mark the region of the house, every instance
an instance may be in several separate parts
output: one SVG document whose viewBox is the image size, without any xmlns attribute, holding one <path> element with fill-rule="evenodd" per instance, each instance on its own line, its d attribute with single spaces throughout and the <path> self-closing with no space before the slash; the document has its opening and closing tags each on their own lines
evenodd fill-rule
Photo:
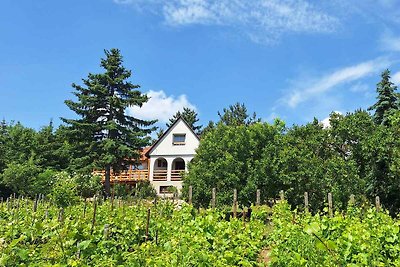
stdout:
<svg viewBox="0 0 400 267">
<path fill-rule="evenodd" d="M 157 191 L 157 194 L 162 195 L 171 192 L 172 187 L 177 188 L 179 192 L 182 187 L 182 174 L 187 171 L 188 163 L 194 158 L 199 142 L 199 138 L 197 135 L 183 118 L 178 118 L 152 146 L 142 149 L 140 159 L 140 164 L 137 166 L 130 166 L 128 170 L 112 175 L 110 180 L 111 184 L 127 184 L 134 185 L 141 181 L 149 181 Z M 94 172 L 100 174 L 104 180 L 104 172 L 98 171 Z"/>
</svg>

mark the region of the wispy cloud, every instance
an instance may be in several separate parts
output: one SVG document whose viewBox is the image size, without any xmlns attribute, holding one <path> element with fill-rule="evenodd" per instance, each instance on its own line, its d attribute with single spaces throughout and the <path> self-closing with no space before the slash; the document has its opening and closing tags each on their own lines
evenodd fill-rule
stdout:
<svg viewBox="0 0 400 267">
<path fill-rule="evenodd" d="M 359 64 L 343 68 L 324 75 L 320 77 L 303 80 L 303 79 L 292 82 L 293 84 L 288 94 L 281 99 L 281 102 L 292 108 L 296 108 L 299 104 L 318 97 L 336 88 L 341 85 L 358 80 L 367 76 L 377 73 L 390 64 L 389 60 L 385 58 L 379 58 L 377 59 L 360 63 Z"/>
<path fill-rule="evenodd" d="M 392 82 L 396 85 L 400 86 L 400 71 L 395 73 L 392 75 Z"/>
<path fill-rule="evenodd" d="M 329 33 L 335 31 L 339 24 L 339 20 L 334 16 L 330 15 L 314 4 L 305 0 L 253 0 L 249 1 L 237 0 L 172 0 L 168 1 L 156 0 L 112 0 L 118 4 L 130 4 L 138 8 L 150 7 L 157 10 L 163 17 L 166 24 L 170 26 L 201 25 L 216 25 L 229 27 L 244 33 L 253 40 L 261 42 L 264 41 L 272 41 L 277 39 L 282 35 L 288 33 Z"/>
<path fill-rule="evenodd" d="M 164 91 L 154 91 L 150 90 L 147 94 L 150 98 L 141 108 L 135 106 L 128 109 L 127 114 L 134 115 L 140 118 L 149 120 L 158 119 L 162 123 L 168 122 L 171 117 L 178 111 L 182 111 L 184 107 L 186 107 L 197 110 L 193 104 L 191 104 L 185 95 L 181 95 L 176 97 L 172 95 L 168 96 L 166 94 Z"/>
<path fill-rule="evenodd" d="M 382 49 L 388 51 L 399 52 L 400 50 L 400 36 L 396 36 L 391 32 L 387 31 L 381 36 L 380 41 L 380 45 Z"/>
</svg>

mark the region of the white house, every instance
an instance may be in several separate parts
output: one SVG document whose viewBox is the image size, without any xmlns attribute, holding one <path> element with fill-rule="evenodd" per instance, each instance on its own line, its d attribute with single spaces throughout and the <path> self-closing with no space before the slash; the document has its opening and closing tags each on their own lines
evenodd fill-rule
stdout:
<svg viewBox="0 0 400 267">
<path fill-rule="evenodd" d="M 110 182 L 112 185 L 117 184 L 135 185 L 141 181 L 149 181 L 157 191 L 157 194 L 162 195 L 169 193 L 172 186 L 177 188 L 180 191 L 182 187 L 182 174 L 187 171 L 188 163 L 194 158 L 199 142 L 199 138 L 196 134 L 183 118 L 178 118 L 166 131 L 151 147 L 142 148 L 140 159 L 137 165 L 129 166 L 128 170 L 115 174 L 111 173 Z M 104 183 L 105 177 L 104 171 L 94 171 L 95 174 L 101 175 Z"/>
<path fill-rule="evenodd" d="M 157 141 L 147 152 L 146 155 L 149 159 L 148 163 L 149 169 L 149 180 L 156 190 L 158 194 L 168 193 L 171 186 L 175 187 L 180 191 L 182 187 L 182 174 L 187 171 L 188 163 L 194 158 L 199 142 L 199 137 L 186 122 L 184 119 L 180 118 L 175 121 Z"/>
</svg>

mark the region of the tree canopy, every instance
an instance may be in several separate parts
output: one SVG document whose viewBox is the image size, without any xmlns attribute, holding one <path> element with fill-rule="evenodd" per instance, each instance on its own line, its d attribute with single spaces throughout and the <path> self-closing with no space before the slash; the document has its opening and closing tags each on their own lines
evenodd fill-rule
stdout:
<svg viewBox="0 0 400 267">
<path fill-rule="evenodd" d="M 166 126 L 169 127 L 178 119 L 181 117 L 182 118 L 186 121 L 193 130 L 195 133 L 199 134 L 201 131 L 202 125 L 197 125 L 197 124 L 199 120 L 197 117 L 198 116 L 197 112 L 193 109 L 192 109 L 185 107 L 184 107 L 182 113 L 181 111 L 177 111 L 171 119 L 170 117 L 169 123 L 166 123 Z"/>
<path fill-rule="evenodd" d="M 391 116 L 394 111 L 398 111 L 400 108 L 399 98 L 396 92 L 397 88 L 394 84 L 390 79 L 390 72 L 387 68 L 381 75 L 382 79 L 377 85 L 377 102 L 368 109 L 376 111 L 373 116 L 375 123 L 379 124 L 388 125 L 389 121 L 389 116 Z"/>
<path fill-rule="evenodd" d="M 116 171 L 123 169 L 126 164 L 135 164 L 139 156 L 139 149 L 149 144 L 151 139 L 149 135 L 154 129 L 153 125 L 156 121 L 147 121 L 126 114 L 126 108 L 133 106 L 141 106 L 148 101 L 147 95 L 143 94 L 137 89 L 141 86 L 134 84 L 127 80 L 131 77 L 131 71 L 122 66 L 123 60 L 120 51 L 117 49 L 105 50 L 106 57 L 102 59 L 100 66 L 106 71 L 98 74 L 89 74 L 87 78 L 82 80 L 84 85 L 72 84 L 77 101 L 65 100 L 66 105 L 81 118 L 75 119 L 63 119 L 69 126 L 70 137 L 77 142 L 84 153 L 80 159 L 90 166 L 106 169 L 105 191 L 108 195 L 110 190 L 110 176 L 111 170 Z"/>
</svg>

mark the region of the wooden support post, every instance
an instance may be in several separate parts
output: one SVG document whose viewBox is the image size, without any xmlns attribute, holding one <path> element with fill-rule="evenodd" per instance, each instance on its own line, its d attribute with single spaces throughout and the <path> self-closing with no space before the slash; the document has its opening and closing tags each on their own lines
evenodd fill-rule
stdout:
<svg viewBox="0 0 400 267">
<path fill-rule="evenodd" d="M 333 217 L 333 207 L 332 198 L 332 194 L 330 193 L 328 193 L 328 206 L 329 216 L 332 217 Z"/>
<path fill-rule="evenodd" d="M 59 211 L 58 218 L 58 220 L 61 224 L 63 222 L 64 218 L 64 210 L 62 207 Z"/>
<path fill-rule="evenodd" d="M 236 218 L 237 216 L 237 189 L 234 189 L 233 194 L 233 218 Z"/>
<path fill-rule="evenodd" d="M 146 229 L 145 241 L 148 241 L 149 235 L 149 230 L 150 214 L 150 208 L 148 208 L 147 214 Z"/>
<path fill-rule="evenodd" d="M 284 199 L 284 192 L 282 189 L 279 194 L 280 196 L 280 200 L 283 201 Z"/>
<path fill-rule="evenodd" d="M 308 192 L 304 192 L 304 207 L 306 212 L 309 212 L 309 205 Z"/>
<path fill-rule="evenodd" d="M 379 212 L 381 207 L 380 206 L 380 197 L 378 196 L 376 196 L 375 201 L 376 211 Z"/>
<path fill-rule="evenodd" d="M 257 189 L 256 192 L 256 206 L 259 206 L 261 202 L 261 193 L 260 189 Z"/>
<path fill-rule="evenodd" d="M 85 198 L 84 201 L 83 218 L 85 218 L 87 205 L 87 198 Z"/>
<path fill-rule="evenodd" d="M 36 197 L 34 201 L 33 212 L 35 213 L 37 210 L 38 203 L 38 199 Z"/>
<path fill-rule="evenodd" d="M 95 195 L 93 205 L 93 214 L 92 223 L 91 230 L 91 234 L 93 233 L 96 220 L 97 203 L 97 199 Z"/>
<path fill-rule="evenodd" d="M 213 209 L 215 209 L 216 203 L 216 188 L 212 188 L 212 196 L 211 205 Z"/>
<path fill-rule="evenodd" d="M 189 186 L 188 195 L 188 201 L 191 206 L 192 204 L 192 186 Z"/>
<path fill-rule="evenodd" d="M 103 237 L 106 241 L 108 239 L 109 233 L 109 224 L 105 224 L 104 227 L 103 233 Z"/>
<path fill-rule="evenodd" d="M 114 203 L 115 189 L 114 184 L 112 187 L 111 200 L 110 198 L 111 202 L 111 211 L 113 211 L 114 207 Z"/>
<path fill-rule="evenodd" d="M 353 193 L 352 195 L 351 193 L 350 198 L 349 204 L 351 205 L 355 205 L 355 197 Z"/>
</svg>

